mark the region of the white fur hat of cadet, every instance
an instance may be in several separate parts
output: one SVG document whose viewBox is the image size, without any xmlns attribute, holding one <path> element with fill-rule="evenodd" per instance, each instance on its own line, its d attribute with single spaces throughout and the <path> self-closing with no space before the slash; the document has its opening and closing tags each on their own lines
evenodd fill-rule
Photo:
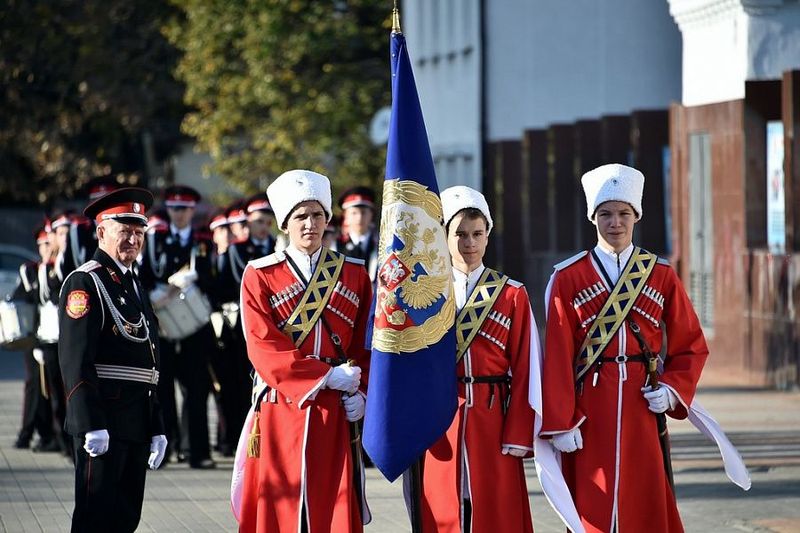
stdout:
<svg viewBox="0 0 800 533">
<path fill-rule="evenodd" d="M 625 202 L 631 205 L 640 220 L 643 214 L 641 205 L 644 183 L 644 175 L 637 169 L 619 164 L 607 164 L 596 168 L 584 174 L 581 179 L 586 198 L 587 208 L 587 216 L 590 221 L 594 221 L 594 216 L 597 209 L 602 203 L 610 201 L 618 201 Z"/>
<path fill-rule="evenodd" d="M 440 194 L 442 204 L 444 223 L 446 227 L 454 216 L 460 211 L 467 208 L 473 208 L 478 210 L 485 216 L 488 225 L 487 230 L 488 234 L 493 227 L 493 221 L 490 213 L 488 204 L 483 194 L 476 190 L 466 186 L 454 186 L 444 190 Z"/>
<path fill-rule="evenodd" d="M 278 227 L 283 228 L 287 218 L 297 205 L 306 201 L 318 201 L 324 209 L 328 222 L 332 216 L 332 204 L 330 182 L 326 176 L 309 170 L 299 170 L 288 170 L 282 174 L 269 185 L 266 192 L 271 206 L 274 211 Z"/>
</svg>

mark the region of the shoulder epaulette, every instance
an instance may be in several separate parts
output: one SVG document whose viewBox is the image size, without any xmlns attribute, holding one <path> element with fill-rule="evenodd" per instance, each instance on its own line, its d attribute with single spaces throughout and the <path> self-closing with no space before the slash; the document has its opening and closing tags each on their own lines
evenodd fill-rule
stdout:
<svg viewBox="0 0 800 533">
<path fill-rule="evenodd" d="M 366 260 L 357 258 L 346 256 L 345 257 L 345 261 L 347 262 L 356 264 L 361 265 L 365 265 L 365 261 Z"/>
<path fill-rule="evenodd" d="M 589 253 L 586 249 L 561 262 L 553 266 L 556 271 L 562 270 L 575 263 L 584 257 Z"/>
<path fill-rule="evenodd" d="M 510 278 L 505 282 L 510 286 L 515 288 L 519 288 L 523 286 L 523 283 L 513 279 Z"/>
<path fill-rule="evenodd" d="M 659 264 L 667 266 L 670 266 L 670 263 L 668 259 L 662 257 L 658 257 L 657 262 Z"/>
<path fill-rule="evenodd" d="M 79 272 L 85 273 L 89 273 L 102 267 L 102 266 L 98 261 L 94 260 L 89 260 L 78 267 L 67 275 L 63 282 L 59 291 L 59 295 L 61 295 L 68 284 L 68 280 L 74 275 Z M 99 289 L 98 292 L 99 295 Z"/>
<path fill-rule="evenodd" d="M 260 258 L 249 261 L 248 265 L 254 268 L 263 268 L 281 263 L 285 260 L 286 256 L 284 252 L 280 251 Z"/>
<path fill-rule="evenodd" d="M 102 266 L 98 261 L 94 260 L 89 260 L 77 268 L 76 271 L 86 272 L 90 272 L 99 268 Z"/>
</svg>

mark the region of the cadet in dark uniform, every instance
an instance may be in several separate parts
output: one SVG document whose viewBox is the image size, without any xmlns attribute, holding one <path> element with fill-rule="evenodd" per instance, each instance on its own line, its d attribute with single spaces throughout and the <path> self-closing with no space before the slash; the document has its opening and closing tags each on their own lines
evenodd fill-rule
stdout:
<svg viewBox="0 0 800 533">
<path fill-rule="evenodd" d="M 26 370 L 26 378 L 24 384 L 24 393 L 22 423 L 15 445 L 16 448 L 29 448 L 34 431 L 39 434 L 39 441 L 34 449 L 38 451 L 57 451 L 59 448 L 54 435 L 52 410 L 49 401 L 46 375 L 44 371 L 44 362 L 39 362 L 34 355 L 32 347 L 24 352 L 24 362 Z M 37 274 L 39 263 L 31 261 L 23 263 L 20 267 L 18 284 L 12 296 L 12 300 L 36 305 L 38 301 L 39 287 Z M 42 262 L 47 261 L 50 255 L 47 233 L 41 225 L 35 233 L 36 242 Z M 41 349 L 36 351 L 41 354 Z"/>
<path fill-rule="evenodd" d="M 75 216 L 73 210 L 62 210 L 54 213 L 49 224 L 48 240 L 50 247 L 50 259 L 41 263 L 37 273 L 39 289 L 38 293 L 38 318 L 39 322 L 37 330 L 38 350 L 42 353 L 49 398 L 55 426 L 57 447 L 53 446 L 52 451 L 60 450 L 68 457 L 73 457 L 72 440 L 65 428 L 66 408 L 66 391 L 61 377 L 58 349 L 59 331 L 58 322 L 58 300 L 63 278 L 59 277 L 57 259 L 67 240 L 68 230 Z"/>
<path fill-rule="evenodd" d="M 192 468 L 215 468 L 215 463 L 210 459 L 207 401 L 211 386 L 209 370 L 210 351 L 214 349 L 215 341 L 209 318 L 206 314 L 204 324 L 191 334 L 179 339 L 161 338 L 162 374 L 159 389 L 168 437 L 180 456 L 187 457 Z M 147 245 L 142 257 L 140 272 L 142 284 L 148 293 L 159 287 L 171 295 L 194 284 L 204 295 L 212 295 L 212 256 L 213 244 L 208 234 L 195 231 L 191 224 L 195 208 L 200 199 L 200 194 L 189 186 L 171 186 L 163 193 L 170 223 L 166 231 L 157 231 L 147 234 Z M 184 399 L 180 427 L 178 423 L 174 385 L 177 378 Z"/>
<path fill-rule="evenodd" d="M 226 213 L 228 226 L 231 236 L 231 241 L 240 241 L 245 240 L 248 236 L 246 204 L 246 200 L 241 199 L 232 203 L 228 208 Z"/>
<path fill-rule="evenodd" d="M 59 347 L 61 370 L 67 392 L 67 430 L 73 437 L 75 453 L 75 505 L 72 524 L 72 532 L 127 532 L 135 530 L 140 520 L 144 491 L 146 467 L 157 468 L 163 459 L 167 443 L 156 388 L 158 381 L 159 355 L 156 319 L 144 292 L 131 269 L 144 243 L 145 211 L 152 202 L 152 195 L 145 189 L 128 188 L 115 191 L 92 203 L 83 212 L 97 223 L 99 247 L 92 259 L 75 270 L 64 282 L 59 301 L 60 340 Z"/>
<path fill-rule="evenodd" d="M 275 240 L 270 232 L 274 222 L 274 214 L 265 192 L 253 196 L 246 201 L 244 209 L 247 216 L 248 237 L 243 240 L 231 243 L 225 255 L 224 267 L 219 274 L 219 298 L 225 320 L 221 337 L 224 347 L 220 354 L 218 375 L 220 379 L 222 391 L 222 401 L 226 422 L 225 441 L 228 449 L 235 450 L 251 401 L 252 379 L 251 375 L 252 367 L 248 358 L 246 344 L 242 329 L 239 308 L 240 290 L 242 275 L 249 261 L 269 255 L 275 251 Z"/>
<path fill-rule="evenodd" d="M 347 190 L 339 197 L 339 205 L 342 210 L 341 234 L 336 243 L 335 249 L 347 256 L 364 260 L 368 272 L 373 285 L 376 279 L 378 258 L 377 254 L 378 242 L 378 236 L 374 226 L 375 213 L 374 192 L 367 187 L 357 186 Z"/>
</svg>

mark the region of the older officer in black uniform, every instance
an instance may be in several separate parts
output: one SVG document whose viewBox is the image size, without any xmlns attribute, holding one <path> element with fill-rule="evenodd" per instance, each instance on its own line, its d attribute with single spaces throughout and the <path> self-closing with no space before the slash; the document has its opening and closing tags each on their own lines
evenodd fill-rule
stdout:
<svg viewBox="0 0 800 533">
<path fill-rule="evenodd" d="M 163 369 L 159 390 L 168 436 L 178 449 L 179 460 L 185 453 L 192 468 L 208 469 L 216 466 L 210 457 L 207 400 L 212 386 L 209 371 L 210 354 L 215 348 L 214 335 L 209 321 L 210 309 L 201 323 L 191 326 L 195 331 L 179 338 L 161 337 Z M 193 229 L 192 220 L 196 206 L 202 196 L 189 186 L 176 185 L 165 189 L 164 202 L 169 220 L 168 229 L 147 234 L 147 247 L 142 257 L 140 272 L 145 291 L 160 290 L 150 294 L 152 301 L 158 303 L 156 294 L 164 289 L 170 294 L 176 294 L 179 289 L 186 289 L 193 284 L 206 296 L 213 293 L 212 277 L 213 273 L 212 259 L 213 243 L 209 234 L 203 234 Z M 177 378 L 184 399 L 180 427 L 178 426 L 174 384 Z"/>
<path fill-rule="evenodd" d="M 147 466 L 157 468 L 163 459 L 167 444 L 156 389 L 158 380 L 159 356 L 156 319 L 143 291 L 131 269 L 144 244 L 145 211 L 152 202 L 152 195 L 145 189 L 127 188 L 118 190 L 90 204 L 84 211 L 86 216 L 96 221 L 99 246 L 92 259 L 79 267 L 64 280 L 59 301 L 59 349 L 61 370 L 67 393 L 66 429 L 73 437 L 75 453 L 75 503 L 72 532 L 126 532 L 135 530 L 140 520 Z"/>
</svg>

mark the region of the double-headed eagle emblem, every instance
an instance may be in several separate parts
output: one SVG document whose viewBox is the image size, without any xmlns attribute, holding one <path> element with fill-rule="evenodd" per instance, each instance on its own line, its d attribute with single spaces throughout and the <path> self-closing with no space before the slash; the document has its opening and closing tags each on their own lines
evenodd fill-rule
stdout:
<svg viewBox="0 0 800 533">
<path fill-rule="evenodd" d="M 437 342 L 453 322 L 454 306 L 451 296 L 451 269 L 441 219 L 441 205 L 437 195 L 418 183 L 411 181 L 389 180 L 385 184 L 380 244 L 378 296 L 376 306 L 376 327 L 373 341 L 382 351 L 399 352 L 412 352 Z"/>
</svg>

